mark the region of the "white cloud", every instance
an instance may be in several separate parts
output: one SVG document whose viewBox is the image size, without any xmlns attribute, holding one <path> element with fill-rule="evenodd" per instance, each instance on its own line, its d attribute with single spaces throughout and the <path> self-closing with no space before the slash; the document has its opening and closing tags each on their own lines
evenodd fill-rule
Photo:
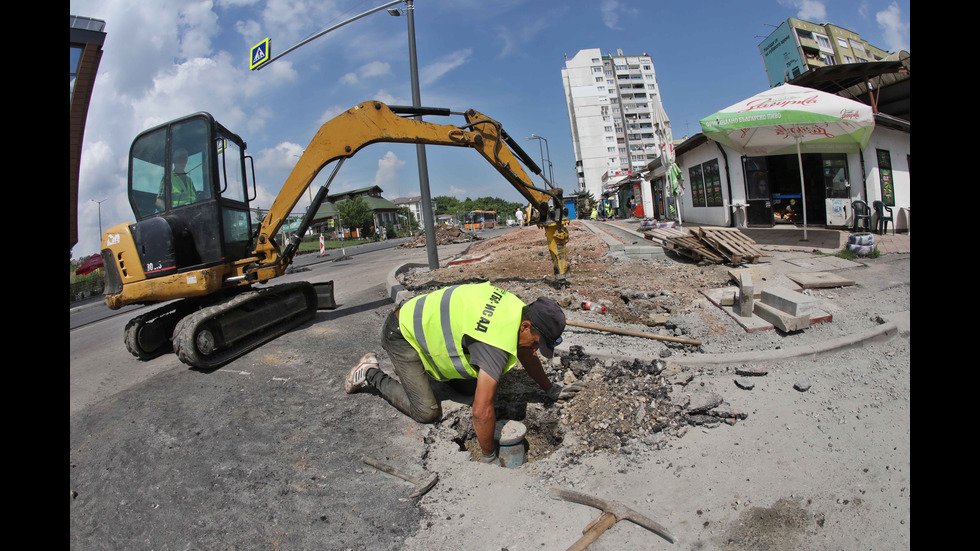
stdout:
<svg viewBox="0 0 980 551">
<path fill-rule="evenodd" d="M 411 101 L 396 97 L 381 88 L 369 99 L 380 101 L 388 105 L 411 105 Z"/>
<path fill-rule="evenodd" d="M 387 75 L 391 74 L 391 69 L 390 64 L 378 61 L 374 61 L 366 64 L 360 67 L 357 72 L 349 72 L 342 76 L 340 80 L 341 84 L 356 85 L 360 84 L 363 80 Z"/>
<path fill-rule="evenodd" d="M 268 35 L 277 37 L 278 48 L 285 49 L 289 47 L 323 27 L 329 26 L 328 22 L 339 22 L 334 20 L 341 16 L 335 2 L 327 0 L 268 0 L 262 14 L 262 25 Z"/>
<path fill-rule="evenodd" d="M 796 17 L 817 23 L 822 23 L 826 22 L 826 8 L 824 4 L 817 0 L 780 0 L 780 4 L 788 7 L 792 7 L 797 9 Z"/>
<path fill-rule="evenodd" d="M 353 106 L 336 104 L 326 109 L 321 115 L 318 120 L 318 124 L 322 125 Z"/>
<path fill-rule="evenodd" d="M 466 196 L 467 192 L 466 189 L 455 187 L 457 186 L 450 185 L 448 190 L 448 194 L 457 198 L 462 199 Z"/>
<path fill-rule="evenodd" d="M 910 47 L 910 22 L 902 21 L 902 15 L 900 7 L 896 3 L 892 3 L 888 8 L 876 14 L 876 19 L 882 30 L 885 42 L 885 47 L 890 51 L 908 50 Z"/>
<path fill-rule="evenodd" d="M 433 83 L 446 74 L 456 68 L 468 62 L 473 50 L 468 48 L 466 49 L 458 50 L 445 55 L 420 70 L 420 82 L 424 85 L 428 85 Z"/>
<path fill-rule="evenodd" d="M 391 68 L 389 63 L 377 61 L 374 61 L 363 66 L 360 71 L 361 78 L 368 78 L 386 75 L 391 73 Z"/>
<path fill-rule="evenodd" d="M 203 0 L 183 6 L 178 9 L 178 19 L 180 42 L 180 53 L 182 58 L 189 58 L 209 55 L 211 51 L 211 39 L 220 31 L 217 25 L 218 17 L 212 9 L 212 2 L 208 0 Z"/>
<path fill-rule="evenodd" d="M 407 163 L 397 157 L 395 153 L 389 150 L 385 154 L 382 158 L 378 160 L 378 168 L 372 185 L 380 186 L 389 195 L 398 195 L 399 188 L 398 183 L 398 171 Z"/>
<path fill-rule="evenodd" d="M 617 11 L 619 4 L 617 0 L 603 0 L 600 6 L 600 13 L 604 24 L 607 28 L 615 30 L 618 22 L 618 15 Z"/>
<path fill-rule="evenodd" d="M 495 29 L 498 39 L 504 45 L 497 57 L 501 58 L 520 53 L 524 51 L 529 43 L 542 31 L 548 27 L 558 16 L 554 13 L 550 13 L 544 16 L 530 19 L 523 19 L 517 24 L 510 26 L 500 26 Z"/>
<path fill-rule="evenodd" d="M 291 171 L 302 155 L 304 151 L 304 147 L 299 144 L 291 142 L 281 142 L 272 148 L 264 149 L 258 153 L 258 165 L 267 171 Z"/>
</svg>

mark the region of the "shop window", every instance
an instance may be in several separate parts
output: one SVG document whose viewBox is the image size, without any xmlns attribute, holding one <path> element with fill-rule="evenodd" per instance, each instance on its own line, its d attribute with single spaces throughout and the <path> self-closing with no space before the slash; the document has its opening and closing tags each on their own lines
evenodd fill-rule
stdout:
<svg viewBox="0 0 980 551">
<path fill-rule="evenodd" d="M 722 190 L 718 160 L 715 159 L 692 167 L 689 170 L 692 202 L 695 207 L 714 207 L 723 206 Z"/>
</svg>

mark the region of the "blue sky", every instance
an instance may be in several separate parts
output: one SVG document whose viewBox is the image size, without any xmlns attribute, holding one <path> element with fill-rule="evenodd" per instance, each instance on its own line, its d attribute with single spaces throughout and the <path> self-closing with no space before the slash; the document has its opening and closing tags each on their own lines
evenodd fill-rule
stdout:
<svg viewBox="0 0 980 551">
<path fill-rule="evenodd" d="M 256 206 L 268 208 L 299 155 L 324 121 L 360 102 L 373 99 L 401 105 L 411 104 L 406 21 L 380 11 L 313 41 L 259 71 L 248 71 L 249 47 L 268 36 L 275 55 L 320 30 L 386 2 L 376 0 L 70 0 L 70 14 L 106 20 L 107 37 L 85 132 L 79 190 L 79 243 L 72 251 L 77 258 L 99 251 L 98 200 L 102 200 L 102 228 L 135 220 L 126 197 L 127 150 L 138 131 L 195 111 L 207 111 L 248 142 L 248 151 L 255 157 L 259 192 Z M 910 0 L 775 0 L 739 2 L 665 1 L 417 0 L 415 16 L 422 104 L 461 111 L 471 107 L 499 120 L 532 157 L 539 158 L 539 142 L 523 140 L 532 134 L 546 137 L 558 185 L 570 190 L 575 188 L 574 159 L 560 73 L 564 60 L 584 48 L 651 54 L 675 138 L 697 133 L 699 119 L 768 87 L 758 44 L 789 16 L 846 27 L 885 51 L 910 50 Z M 419 194 L 415 146 L 376 143 L 345 163 L 330 192 L 378 184 L 389 198 Z M 493 195 L 520 202 L 521 198 L 477 153 L 463 149 L 427 147 L 432 196 L 453 195 L 461 199 Z M 330 170 L 324 170 L 313 185 L 321 184 Z M 428 118 L 442 124 L 461 119 Z"/>
</svg>

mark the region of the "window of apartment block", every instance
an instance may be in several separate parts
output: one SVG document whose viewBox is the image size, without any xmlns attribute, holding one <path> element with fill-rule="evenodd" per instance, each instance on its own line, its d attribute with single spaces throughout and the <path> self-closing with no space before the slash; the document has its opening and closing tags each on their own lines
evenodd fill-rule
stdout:
<svg viewBox="0 0 980 551">
<path fill-rule="evenodd" d="M 814 33 L 814 37 L 818 45 L 823 49 L 828 49 L 828 50 L 832 49 L 830 41 L 828 37 L 826 36 Z"/>
<path fill-rule="evenodd" d="M 866 50 L 863 44 L 854 40 L 850 40 L 850 47 L 855 53 L 866 54 Z"/>
<path fill-rule="evenodd" d="M 603 71 L 604 70 L 600 67 L 593 67 L 592 69 L 594 73 L 602 73 Z"/>
<path fill-rule="evenodd" d="M 689 168 L 692 204 L 696 207 L 714 207 L 723 206 L 722 191 L 718 159 L 709 161 Z"/>
<path fill-rule="evenodd" d="M 839 46 L 844 48 L 848 48 L 849 46 L 847 39 L 838 36 L 837 41 L 839 45 Z"/>
</svg>

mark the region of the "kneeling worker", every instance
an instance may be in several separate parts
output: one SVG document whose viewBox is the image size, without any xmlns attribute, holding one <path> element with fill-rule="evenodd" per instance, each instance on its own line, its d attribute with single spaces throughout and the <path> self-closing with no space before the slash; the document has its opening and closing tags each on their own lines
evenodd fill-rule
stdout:
<svg viewBox="0 0 980 551">
<path fill-rule="evenodd" d="M 515 296 L 488 283 L 458 285 L 413 298 L 388 316 L 382 332 L 382 345 L 391 358 L 398 381 L 380 370 L 375 353 L 365 354 L 357 366 L 345 377 L 344 388 L 349 395 L 367 386 L 373 387 L 396 408 L 421 423 L 432 423 L 439 419 L 442 410 L 430 386 L 429 377 L 446 382 L 457 388 L 467 385 L 474 396 L 472 410 L 473 426 L 486 463 L 496 461 L 494 434 L 496 420 L 494 402 L 500 376 L 510 370 L 519 360 L 532 379 L 554 400 L 570 398 L 582 388 L 581 382 L 562 387 L 548 380 L 535 350 L 550 359 L 565 327 L 565 316 L 555 301 L 542 296 L 528 306 Z"/>
</svg>

